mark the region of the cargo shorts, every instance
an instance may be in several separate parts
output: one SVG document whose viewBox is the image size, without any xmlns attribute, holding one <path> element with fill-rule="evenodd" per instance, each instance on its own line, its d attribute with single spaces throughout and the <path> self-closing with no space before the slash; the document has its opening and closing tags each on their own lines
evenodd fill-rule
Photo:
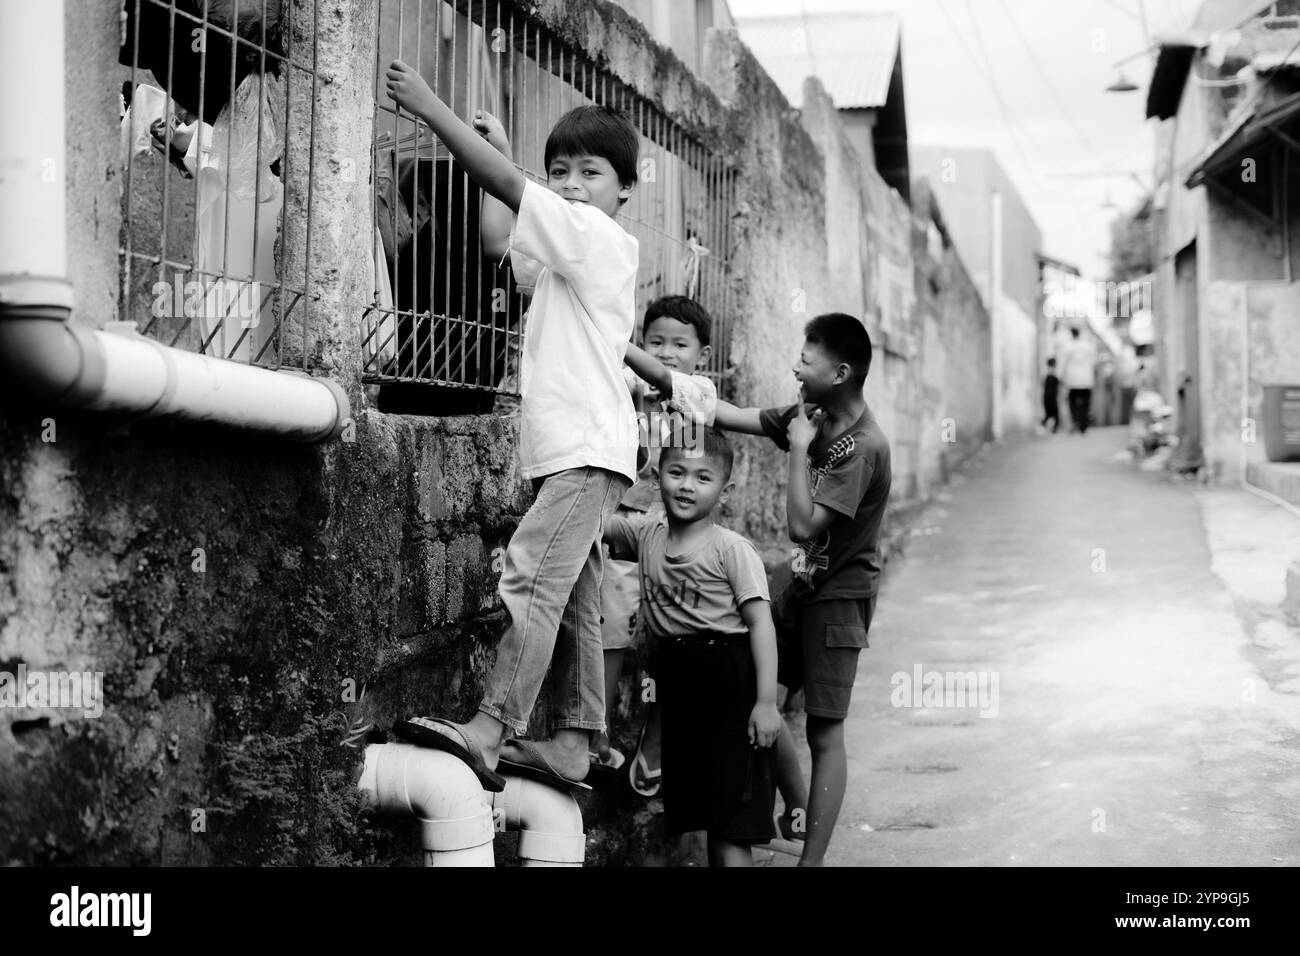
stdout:
<svg viewBox="0 0 1300 956">
<path fill-rule="evenodd" d="M 812 601 L 788 591 L 779 600 L 774 610 L 778 649 L 778 681 L 792 693 L 802 688 L 805 695 L 805 713 L 834 720 L 847 718 L 860 650 L 868 646 L 868 633 L 877 597 Z"/>
</svg>

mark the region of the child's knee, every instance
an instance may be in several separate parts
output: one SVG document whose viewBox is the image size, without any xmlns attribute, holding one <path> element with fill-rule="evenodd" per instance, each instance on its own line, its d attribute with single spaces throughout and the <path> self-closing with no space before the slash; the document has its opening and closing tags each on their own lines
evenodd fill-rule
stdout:
<svg viewBox="0 0 1300 956">
<path fill-rule="evenodd" d="M 829 718 L 807 715 L 806 735 L 810 750 L 815 753 L 831 751 L 837 749 L 842 750 L 844 746 L 843 719 Z"/>
</svg>

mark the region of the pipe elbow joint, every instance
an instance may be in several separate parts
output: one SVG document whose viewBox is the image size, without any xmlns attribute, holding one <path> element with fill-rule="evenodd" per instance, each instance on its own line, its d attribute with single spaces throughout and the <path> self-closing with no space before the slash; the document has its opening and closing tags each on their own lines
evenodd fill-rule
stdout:
<svg viewBox="0 0 1300 956">
<path fill-rule="evenodd" d="M 102 390 L 106 373 L 105 353 L 92 332 L 66 320 L 66 313 L 60 308 L 41 309 L 20 308 L 7 310 L 0 322 L 0 377 L 40 402 L 77 405 L 86 404 Z"/>
<path fill-rule="evenodd" d="M 433 865 L 492 865 L 493 815 L 491 807 L 473 771 L 463 762 L 451 754 L 403 743 L 371 744 L 366 749 L 358 786 L 370 807 L 383 813 L 410 814 L 420 820 L 426 863 Z"/>
<path fill-rule="evenodd" d="M 492 795 L 494 811 L 503 814 L 506 828 L 520 830 L 519 854 L 524 866 L 581 866 L 585 858 L 585 838 L 581 810 L 572 796 L 548 785 L 508 775 L 504 791 Z"/>
</svg>

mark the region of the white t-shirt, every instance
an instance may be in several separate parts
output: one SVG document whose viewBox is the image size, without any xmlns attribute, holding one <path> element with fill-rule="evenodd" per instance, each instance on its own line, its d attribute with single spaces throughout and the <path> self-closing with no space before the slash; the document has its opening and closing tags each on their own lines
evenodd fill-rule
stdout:
<svg viewBox="0 0 1300 956">
<path fill-rule="evenodd" d="M 669 421 L 665 415 L 675 412 L 680 414 L 684 424 L 703 426 L 713 426 L 718 400 L 716 387 L 710 379 L 700 374 L 688 374 L 675 370 L 668 370 L 672 383 L 672 396 L 666 401 L 648 403 L 649 386 L 629 367 L 623 366 L 623 378 L 636 406 L 651 405 L 651 410 L 662 414 L 658 415 L 660 426 L 665 432 L 659 443 L 665 447 L 670 443 L 666 438 Z"/>
<path fill-rule="evenodd" d="M 1092 389 L 1096 383 L 1094 370 L 1097 359 L 1096 352 L 1090 344 L 1081 339 L 1072 339 L 1062 348 L 1061 365 L 1061 377 L 1066 389 Z"/>
<path fill-rule="evenodd" d="M 517 283 L 534 288 L 525 328 L 521 365 L 521 431 L 519 451 L 522 477 L 530 479 L 577 467 L 600 467 L 635 480 L 638 435 L 635 409 L 622 375 L 622 362 L 635 325 L 635 285 L 638 263 L 638 243 L 616 221 L 591 205 L 569 202 L 545 187 L 528 180 L 512 227 L 510 261 Z"/>
</svg>

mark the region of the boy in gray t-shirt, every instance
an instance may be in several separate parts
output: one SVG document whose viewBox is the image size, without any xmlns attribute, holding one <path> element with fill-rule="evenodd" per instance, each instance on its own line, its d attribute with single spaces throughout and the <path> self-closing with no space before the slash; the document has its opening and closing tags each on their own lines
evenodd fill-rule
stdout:
<svg viewBox="0 0 1300 956">
<path fill-rule="evenodd" d="M 661 708 L 663 729 L 663 794 L 666 823 L 670 833 L 707 830 L 711 866 L 751 865 L 751 844 L 768 842 L 776 835 L 773 823 L 775 770 L 771 746 L 783 724 L 776 706 L 776 640 L 764 567 L 754 546 L 743 536 L 713 524 L 712 511 L 729 493 L 733 452 L 721 433 L 706 429 L 702 449 L 664 448 L 658 473 L 665 514 L 638 521 L 616 515 L 606 519 L 603 535 L 613 554 L 639 560 L 642 627 L 652 646 L 651 663 L 655 699 Z"/>
</svg>

